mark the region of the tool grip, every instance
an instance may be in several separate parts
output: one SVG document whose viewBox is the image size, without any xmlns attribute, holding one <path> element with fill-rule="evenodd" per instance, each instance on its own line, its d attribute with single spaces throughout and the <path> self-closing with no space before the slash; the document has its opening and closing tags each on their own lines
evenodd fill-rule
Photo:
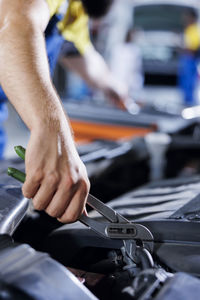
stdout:
<svg viewBox="0 0 200 300">
<path fill-rule="evenodd" d="M 26 178 L 26 174 L 23 172 L 11 167 L 10 166 L 7 170 L 8 175 L 16 179 L 22 183 L 24 183 Z"/>
<path fill-rule="evenodd" d="M 21 146 L 16 146 L 14 147 L 15 151 L 20 158 L 24 160 L 25 160 L 25 157 L 26 149 Z"/>
</svg>

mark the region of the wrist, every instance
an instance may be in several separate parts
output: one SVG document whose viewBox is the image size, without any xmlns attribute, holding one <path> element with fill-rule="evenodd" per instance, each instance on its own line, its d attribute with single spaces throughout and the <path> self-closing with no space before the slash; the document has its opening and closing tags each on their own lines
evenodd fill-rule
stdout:
<svg viewBox="0 0 200 300">
<path fill-rule="evenodd" d="M 42 118 L 37 119 L 37 121 L 33 123 L 33 125 L 30 129 L 31 135 L 33 135 L 37 136 L 41 138 L 51 138 L 60 139 L 63 143 L 68 144 L 74 144 L 74 142 L 72 130 L 69 121 L 68 121 L 66 116 L 63 111 L 63 113 L 56 116 L 54 115 L 48 116 L 50 117 L 46 119 Z"/>
<path fill-rule="evenodd" d="M 29 118 L 28 125 L 30 131 L 40 131 L 42 130 L 47 131 L 51 130 L 52 131 L 59 131 L 62 127 L 63 125 L 66 121 L 66 117 L 61 105 L 59 101 L 48 101 L 47 98 L 45 102 L 45 100 L 39 102 L 40 107 L 34 107 L 31 113 L 31 117 Z"/>
</svg>

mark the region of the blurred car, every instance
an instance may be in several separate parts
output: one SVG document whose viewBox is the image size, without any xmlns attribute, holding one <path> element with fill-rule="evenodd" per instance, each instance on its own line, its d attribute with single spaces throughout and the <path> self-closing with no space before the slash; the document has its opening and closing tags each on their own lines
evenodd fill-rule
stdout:
<svg viewBox="0 0 200 300">
<path fill-rule="evenodd" d="M 159 75 L 176 76 L 177 72 L 179 51 L 182 45 L 182 36 L 184 27 L 183 22 L 183 16 L 185 9 L 190 8 L 200 9 L 200 5 L 198 1 L 193 1 L 177 0 L 173 1 L 147 0 L 134 0 L 124 2 L 119 0 L 114 8 L 112 14 L 116 16 L 113 22 L 113 27 L 110 31 L 110 35 L 108 36 L 107 53 L 109 53 L 109 49 L 118 43 L 122 43 L 125 39 L 126 33 L 132 26 L 136 31 L 134 42 L 141 50 L 143 61 L 143 66 L 145 75 Z M 127 8 L 123 8 L 126 4 Z M 118 28 L 122 26 L 120 30 Z"/>
</svg>

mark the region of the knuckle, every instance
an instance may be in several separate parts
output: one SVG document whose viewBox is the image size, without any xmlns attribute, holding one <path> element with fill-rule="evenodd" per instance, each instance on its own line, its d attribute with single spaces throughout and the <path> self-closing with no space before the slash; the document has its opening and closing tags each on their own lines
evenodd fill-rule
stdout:
<svg viewBox="0 0 200 300">
<path fill-rule="evenodd" d="M 33 205 L 36 211 L 37 210 L 43 210 L 44 208 L 44 204 L 40 201 L 34 201 L 34 198 L 33 200 Z"/>
<path fill-rule="evenodd" d="M 31 198 L 33 195 L 30 191 L 26 190 L 27 189 L 23 187 L 22 190 L 24 197 L 29 198 Z"/>
<path fill-rule="evenodd" d="M 81 172 L 85 178 L 88 178 L 87 171 L 87 169 L 85 165 L 83 163 L 82 167 Z"/>
<path fill-rule="evenodd" d="M 59 217 L 60 215 L 56 209 L 47 209 L 45 210 L 48 215 L 55 218 Z"/>
<path fill-rule="evenodd" d="M 83 179 L 82 178 L 81 183 L 82 191 L 85 195 L 89 193 L 90 187 L 90 183 L 88 179 L 87 180 Z"/>
<path fill-rule="evenodd" d="M 76 215 L 78 214 L 69 213 L 71 214 L 66 214 L 60 218 L 59 219 L 60 222 L 65 223 L 72 223 L 76 222 L 79 216 Z"/>
<path fill-rule="evenodd" d="M 87 174 L 87 169 L 85 165 L 83 165 L 83 173 L 85 176 L 85 177 L 89 176 Z"/>
<path fill-rule="evenodd" d="M 54 173 L 50 173 L 47 177 L 47 178 L 49 185 L 53 185 L 53 186 L 58 184 L 59 180 L 59 174 L 55 172 Z"/>
<path fill-rule="evenodd" d="M 31 188 L 30 188 L 29 184 L 28 187 L 26 183 L 25 183 L 22 188 L 22 192 L 24 196 L 25 197 L 30 199 L 31 198 L 35 195 L 34 190 Z"/>
<path fill-rule="evenodd" d="M 75 187 L 77 183 L 77 181 L 75 180 L 76 179 L 71 176 L 69 176 L 66 180 L 66 187 L 69 189 L 71 189 Z"/>
<path fill-rule="evenodd" d="M 30 177 L 32 182 L 35 183 L 40 183 L 42 180 L 44 176 L 43 171 L 40 169 L 38 169 L 33 172 L 31 173 L 33 174 L 29 174 L 29 178 Z"/>
</svg>

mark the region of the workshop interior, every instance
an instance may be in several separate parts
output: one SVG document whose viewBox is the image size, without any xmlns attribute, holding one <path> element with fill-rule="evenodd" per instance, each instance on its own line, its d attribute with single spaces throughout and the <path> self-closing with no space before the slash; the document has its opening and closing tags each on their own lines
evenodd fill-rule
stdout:
<svg viewBox="0 0 200 300">
<path fill-rule="evenodd" d="M 87 56 L 83 63 L 80 55 L 70 43 L 64 46 L 57 59 L 52 80 L 70 122 L 79 155 L 86 167 L 91 186 L 86 206 L 88 214 L 83 214 L 76 223 L 63 224 L 43 211 L 35 210 L 31 200 L 24 197 L 22 191 L 22 185 L 25 179 L 25 155 L 30 132 L 10 102 L 0 102 L 0 150 L 1 154 L 0 167 L 0 299 L 65 300 L 178 300 L 199 300 L 200 288 L 200 29 L 200 0 L 115 0 L 106 14 L 102 17 L 89 19 L 89 33 L 92 46 L 103 58 L 116 85 L 110 93 L 88 79 L 92 75 L 98 82 L 105 81 L 97 75 L 99 67 L 95 59 L 86 76 L 86 71 L 79 72 L 79 66 L 91 60 Z M 117 99 L 125 86 L 126 96 L 122 100 Z M 82 1 L 70 0 L 69 3 Z"/>
</svg>

